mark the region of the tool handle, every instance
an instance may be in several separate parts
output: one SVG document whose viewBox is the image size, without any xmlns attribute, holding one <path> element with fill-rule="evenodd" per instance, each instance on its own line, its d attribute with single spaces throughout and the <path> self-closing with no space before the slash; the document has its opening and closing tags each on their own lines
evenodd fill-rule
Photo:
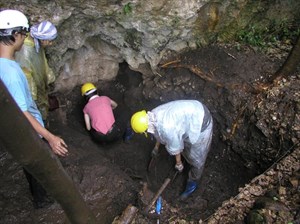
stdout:
<svg viewBox="0 0 300 224">
<path fill-rule="evenodd" d="M 170 183 L 171 179 L 172 178 L 167 178 L 164 182 L 163 184 L 157 192 L 148 206 L 146 207 L 145 211 L 148 212 L 149 212 L 149 211 L 156 201 L 161 194 L 168 185 Z"/>
</svg>

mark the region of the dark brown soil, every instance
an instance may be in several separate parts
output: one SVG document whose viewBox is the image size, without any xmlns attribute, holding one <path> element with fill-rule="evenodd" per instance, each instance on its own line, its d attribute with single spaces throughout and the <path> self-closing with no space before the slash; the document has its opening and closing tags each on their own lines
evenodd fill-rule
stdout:
<svg viewBox="0 0 300 224">
<path fill-rule="evenodd" d="M 168 76 L 189 77 L 198 85 L 198 91 L 184 95 L 184 98 L 198 99 L 206 103 L 213 115 L 215 122 L 212 147 L 207 160 L 203 176 L 199 183 L 199 187 L 189 200 L 182 202 L 177 200 L 180 193 L 184 190 L 188 167 L 171 182 L 162 194 L 163 202 L 163 210 L 160 218 L 162 223 L 168 223 L 176 213 L 176 218 L 195 221 L 208 218 L 224 201 L 237 194 L 239 188 L 263 171 L 254 165 L 246 167 L 246 161 L 233 151 L 230 144 L 224 138 L 224 130 L 229 127 L 235 117 L 234 105 L 228 103 L 233 95 L 246 96 L 242 88 L 233 89 L 221 87 L 216 84 L 221 83 L 225 86 L 233 86 L 240 83 L 250 83 L 269 72 L 275 71 L 280 65 L 252 51 L 239 52 L 232 49 L 221 48 L 216 46 L 202 51 L 193 51 L 180 55 L 181 64 L 196 65 L 203 70 L 205 74 L 213 74 L 213 81 L 206 80 L 196 75 L 187 67 L 167 68 L 161 70 L 167 80 Z M 121 214 L 128 204 L 133 204 L 142 210 L 142 201 L 140 193 L 146 182 L 151 192 L 156 192 L 163 183 L 165 179 L 173 176 L 175 160 L 161 147 L 159 157 L 152 165 L 151 170 L 147 170 L 151 157 L 151 151 L 154 145 L 154 140 L 141 135 L 135 135 L 128 145 L 121 140 L 111 144 L 101 145 L 93 142 L 84 127 L 82 111 L 84 103 L 80 93 L 80 86 L 69 93 L 61 94 L 57 93 L 60 103 L 60 108 L 50 113 L 49 124 L 49 129 L 63 137 L 69 146 L 70 154 L 69 158 L 61 158 L 61 162 L 78 187 L 84 198 L 93 211 L 100 223 L 111 223 L 115 217 Z M 35 210 L 32 205 L 27 183 L 23 174 L 21 166 L 1 148 L 0 161 L 1 170 L 0 199 L 0 223 L 65 223 L 66 219 L 57 203 L 45 209 Z M 162 103 L 157 99 L 145 99 L 141 94 L 144 87 L 141 83 L 143 79 L 142 75 L 129 69 L 126 64 L 122 64 L 120 73 L 114 81 L 97 83 L 101 94 L 109 96 L 119 104 L 117 112 L 131 114 L 139 109 L 150 109 Z M 156 223 L 156 217 L 139 213 L 139 223 Z M 164 102 L 171 100 L 178 99 L 178 93 L 166 92 L 162 91 L 161 96 Z M 158 90 L 153 88 L 153 93 Z M 238 141 L 243 141 L 242 136 Z"/>
</svg>

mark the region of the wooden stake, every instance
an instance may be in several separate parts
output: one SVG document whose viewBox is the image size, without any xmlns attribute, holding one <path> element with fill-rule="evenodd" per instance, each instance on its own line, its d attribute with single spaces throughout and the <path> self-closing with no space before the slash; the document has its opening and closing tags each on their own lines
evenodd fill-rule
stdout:
<svg viewBox="0 0 300 224">
<path fill-rule="evenodd" d="M 120 217 L 117 222 L 113 222 L 116 224 L 130 224 L 133 220 L 138 210 L 138 208 L 130 204 L 129 204 L 126 209 L 125 209 Z"/>
</svg>

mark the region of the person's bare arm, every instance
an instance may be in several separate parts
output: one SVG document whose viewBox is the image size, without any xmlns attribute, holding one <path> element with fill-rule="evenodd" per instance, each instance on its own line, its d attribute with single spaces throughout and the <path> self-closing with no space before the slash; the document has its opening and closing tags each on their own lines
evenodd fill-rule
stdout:
<svg viewBox="0 0 300 224">
<path fill-rule="evenodd" d="M 91 130 L 90 119 L 89 115 L 88 114 L 84 114 L 84 118 L 86 127 L 86 129 L 90 131 Z"/>
<path fill-rule="evenodd" d="M 159 145 L 160 147 L 160 142 L 158 141 L 156 141 L 155 145 L 152 151 L 152 156 L 157 156 L 158 155 Z"/>
<path fill-rule="evenodd" d="M 181 153 L 180 153 L 176 155 L 175 154 L 176 164 L 180 165 L 178 164 L 182 164 L 181 157 Z"/>
<path fill-rule="evenodd" d="M 112 109 L 115 109 L 118 105 L 115 101 L 111 100 L 111 105 Z"/>
<path fill-rule="evenodd" d="M 31 124 L 37 133 L 39 134 L 47 140 L 53 152 L 58 155 L 62 156 L 66 156 L 68 153 L 67 146 L 63 139 L 53 134 L 41 125 L 28 111 L 23 111 L 24 114 Z"/>
<path fill-rule="evenodd" d="M 181 153 L 175 155 L 176 162 L 175 169 L 176 169 L 180 172 L 182 172 L 184 168 L 183 164 L 181 160 Z"/>
</svg>

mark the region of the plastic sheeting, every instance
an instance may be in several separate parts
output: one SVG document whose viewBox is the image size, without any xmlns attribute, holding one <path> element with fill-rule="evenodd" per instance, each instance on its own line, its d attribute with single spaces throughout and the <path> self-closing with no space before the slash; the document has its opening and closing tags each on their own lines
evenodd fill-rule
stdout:
<svg viewBox="0 0 300 224">
<path fill-rule="evenodd" d="M 199 101 L 193 100 L 176 100 L 157 107 L 150 112 L 154 114 L 155 121 L 154 122 L 155 130 L 154 135 L 158 141 L 164 144 L 169 154 L 174 155 L 183 152 L 184 156 L 192 166 L 200 168 L 204 165 L 210 146 L 212 135 L 212 119 L 210 113 L 208 116 L 211 122 L 206 129 L 201 132 L 201 130 L 205 113 L 203 105 Z"/>
<path fill-rule="evenodd" d="M 16 60 L 22 68 L 26 76 L 33 99 L 35 100 L 44 120 L 47 120 L 49 106 L 48 101 L 48 85 L 54 82 L 56 78 L 52 70 L 48 65 L 44 49 L 41 48 L 38 54 L 35 49 L 33 40 L 29 37 L 27 37 L 24 42 L 22 49 L 16 53 Z"/>
</svg>

